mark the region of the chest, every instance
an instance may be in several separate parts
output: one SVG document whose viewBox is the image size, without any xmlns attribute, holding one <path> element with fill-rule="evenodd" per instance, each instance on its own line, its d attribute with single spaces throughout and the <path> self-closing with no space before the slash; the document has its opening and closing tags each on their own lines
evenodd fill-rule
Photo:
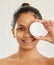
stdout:
<svg viewBox="0 0 54 65">
<path fill-rule="evenodd" d="M 47 62 L 43 61 L 12 61 L 8 62 L 8 65 L 48 65 Z"/>
</svg>

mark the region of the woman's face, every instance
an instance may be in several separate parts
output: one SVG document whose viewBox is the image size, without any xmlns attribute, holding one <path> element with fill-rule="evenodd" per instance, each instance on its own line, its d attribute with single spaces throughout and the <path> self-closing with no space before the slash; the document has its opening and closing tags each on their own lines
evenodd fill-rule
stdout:
<svg viewBox="0 0 54 65">
<path fill-rule="evenodd" d="M 15 28 L 14 31 L 14 35 L 17 40 L 17 42 L 18 42 L 20 47 L 26 49 L 30 49 L 36 47 L 36 43 L 37 44 L 39 40 L 35 38 L 31 35 L 29 31 L 29 27 L 31 23 L 35 22 L 36 18 L 35 18 L 33 13 L 29 12 L 28 13 L 24 13 L 20 15 L 20 16 L 16 22 Z"/>
</svg>

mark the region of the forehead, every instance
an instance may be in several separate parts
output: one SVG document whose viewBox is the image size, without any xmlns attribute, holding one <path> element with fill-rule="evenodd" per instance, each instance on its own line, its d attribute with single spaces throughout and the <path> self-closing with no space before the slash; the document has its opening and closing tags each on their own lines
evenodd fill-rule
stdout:
<svg viewBox="0 0 54 65">
<path fill-rule="evenodd" d="M 33 22 L 37 19 L 36 18 L 33 13 L 29 13 L 31 12 L 27 13 L 24 13 L 20 15 L 16 23 L 19 24 L 23 25 L 28 26 Z"/>
</svg>

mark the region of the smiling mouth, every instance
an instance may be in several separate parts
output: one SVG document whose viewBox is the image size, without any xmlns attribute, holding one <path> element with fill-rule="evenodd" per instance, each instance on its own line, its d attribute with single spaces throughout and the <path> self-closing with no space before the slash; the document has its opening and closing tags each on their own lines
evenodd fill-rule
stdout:
<svg viewBox="0 0 54 65">
<path fill-rule="evenodd" d="M 24 40 L 22 41 L 26 44 L 33 44 L 31 43 L 35 40 Z"/>
</svg>

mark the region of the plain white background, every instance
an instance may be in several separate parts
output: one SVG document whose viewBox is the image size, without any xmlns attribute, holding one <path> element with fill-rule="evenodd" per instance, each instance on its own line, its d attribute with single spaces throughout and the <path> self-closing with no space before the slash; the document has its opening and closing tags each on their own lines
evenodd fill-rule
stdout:
<svg viewBox="0 0 54 65">
<path fill-rule="evenodd" d="M 19 8 L 22 3 L 26 2 L 30 4 L 30 5 L 35 7 L 40 10 L 40 11 L 42 15 L 43 19 L 50 20 L 48 19 L 53 20 L 54 20 L 54 0 L 0 0 L 0 58 L 3 58 L 11 55 L 17 52 L 18 48 L 18 45 L 16 41 L 13 37 L 11 31 L 11 26 L 10 25 L 13 19 L 12 20 L 13 14 L 17 8 Z M 49 43 L 49 42 L 44 41 L 40 41 L 37 46 L 37 50 L 40 51 L 38 52 L 47 57 L 54 57 L 54 45 Z"/>
</svg>

